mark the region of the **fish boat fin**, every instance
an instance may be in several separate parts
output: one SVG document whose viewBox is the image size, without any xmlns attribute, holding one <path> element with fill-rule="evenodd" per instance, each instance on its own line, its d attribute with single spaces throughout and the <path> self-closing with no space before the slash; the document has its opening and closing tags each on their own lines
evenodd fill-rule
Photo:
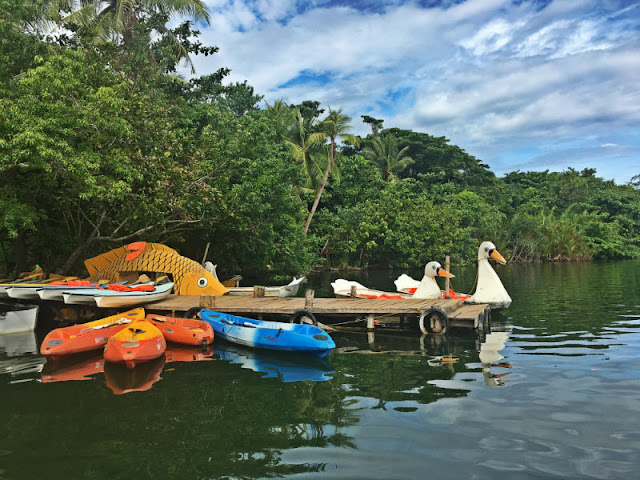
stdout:
<svg viewBox="0 0 640 480">
<path fill-rule="evenodd" d="M 125 256 L 125 261 L 132 261 L 138 257 L 145 249 L 147 242 L 142 241 L 136 242 L 130 244 L 125 247 L 129 253 Z"/>
</svg>

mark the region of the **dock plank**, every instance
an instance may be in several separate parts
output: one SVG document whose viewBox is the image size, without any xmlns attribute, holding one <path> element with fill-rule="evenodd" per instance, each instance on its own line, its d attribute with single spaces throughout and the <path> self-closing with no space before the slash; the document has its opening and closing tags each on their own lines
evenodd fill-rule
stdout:
<svg viewBox="0 0 640 480">
<path fill-rule="evenodd" d="M 484 311 L 487 305 L 463 305 L 461 300 L 447 299 L 428 300 L 424 299 L 407 299 L 399 300 L 381 299 L 337 298 L 315 298 L 311 309 L 313 313 L 324 315 L 356 316 L 372 314 L 377 315 L 418 315 L 421 310 L 436 307 L 441 309 L 449 316 L 454 319 L 472 319 Z M 214 298 L 214 305 L 211 309 L 227 313 L 291 314 L 301 310 L 305 309 L 305 299 L 300 297 L 266 297 L 220 296 Z M 175 312 L 184 312 L 190 309 L 201 305 L 199 296 L 186 296 L 170 295 L 167 299 L 148 304 L 146 308 L 153 310 Z"/>
</svg>

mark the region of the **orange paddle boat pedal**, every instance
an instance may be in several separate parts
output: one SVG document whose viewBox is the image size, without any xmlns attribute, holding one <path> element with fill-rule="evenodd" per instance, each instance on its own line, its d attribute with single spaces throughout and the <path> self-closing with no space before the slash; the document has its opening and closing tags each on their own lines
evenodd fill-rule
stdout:
<svg viewBox="0 0 640 480">
<path fill-rule="evenodd" d="M 163 356 L 166 349 L 166 342 L 160 330 L 151 323 L 143 319 L 131 323 L 110 338 L 107 343 L 104 352 L 104 357 L 107 362 L 119 363 L 123 363 L 129 368 L 133 368 L 138 363 L 149 361 L 157 358 Z"/>
<path fill-rule="evenodd" d="M 147 314 L 146 320 L 154 325 L 160 330 L 167 341 L 177 343 L 188 345 L 201 346 L 204 348 L 212 344 L 214 337 L 214 331 L 210 324 L 204 321 L 195 319 L 187 318 L 170 317 L 153 314 Z"/>
</svg>

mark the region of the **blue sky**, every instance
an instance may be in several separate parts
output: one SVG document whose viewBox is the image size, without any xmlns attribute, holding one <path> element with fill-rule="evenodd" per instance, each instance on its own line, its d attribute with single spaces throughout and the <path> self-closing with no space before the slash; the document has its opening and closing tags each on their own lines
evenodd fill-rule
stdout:
<svg viewBox="0 0 640 480">
<path fill-rule="evenodd" d="M 316 0 L 205 0 L 211 15 L 211 25 L 200 27 L 202 43 L 220 47 L 218 55 L 193 58 L 198 76 L 211 73 L 224 66 L 232 70 L 226 82 L 246 81 L 270 103 L 281 98 L 291 104 L 316 99 L 326 108 L 341 109 L 353 118 L 354 133 L 364 135 L 370 131 L 359 116 L 366 114 L 384 120 L 384 128 L 398 127 L 445 137 L 489 165 L 499 177 L 510 171 L 553 170 L 596 168 L 598 176 L 624 184 L 640 172 L 640 1 L 620 0 L 358 0 L 354 1 Z"/>
</svg>

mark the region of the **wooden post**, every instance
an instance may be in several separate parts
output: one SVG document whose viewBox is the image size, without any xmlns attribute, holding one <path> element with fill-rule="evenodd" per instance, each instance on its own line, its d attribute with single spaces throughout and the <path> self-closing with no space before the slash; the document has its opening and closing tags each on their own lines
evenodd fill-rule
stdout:
<svg viewBox="0 0 640 480">
<path fill-rule="evenodd" d="M 253 289 L 253 297 L 255 298 L 264 297 L 265 295 L 265 287 L 256 285 Z"/>
<path fill-rule="evenodd" d="M 205 262 L 207 257 L 209 248 L 210 246 L 210 242 L 208 242 L 206 246 L 206 247 L 202 262 L 202 264 L 203 266 Z"/>
<path fill-rule="evenodd" d="M 214 308 L 215 306 L 215 295 L 211 294 L 204 294 L 200 296 L 200 307 L 203 308 Z"/>
<path fill-rule="evenodd" d="M 450 285 L 450 281 L 449 277 L 445 277 L 445 289 L 444 287 L 445 293 L 445 298 L 451 298 L 449 293 Z M 445 271 L 450 272 L 450 257 L 447 255 L 445 258 Z"/>
<path fill-rule="evenodd" d="M 350 289 L 350 298 L 356 298 L 357 294 L 357 287 L 354 285 L 352 285 Z"/>
<path fill-rule="evenodd" d="M 305 293 L 305 310 L 310 310 L 314 307 L 313 306 L 315 291 L 311 289 L 307 289 Z"/>
<path fill-rule="evenodd" d="M 370 331 L 374 330 L 375 326 L 375 322 L 374 317 L 371 313 L 367 317 L 367 329 Z"/>
</svg>

